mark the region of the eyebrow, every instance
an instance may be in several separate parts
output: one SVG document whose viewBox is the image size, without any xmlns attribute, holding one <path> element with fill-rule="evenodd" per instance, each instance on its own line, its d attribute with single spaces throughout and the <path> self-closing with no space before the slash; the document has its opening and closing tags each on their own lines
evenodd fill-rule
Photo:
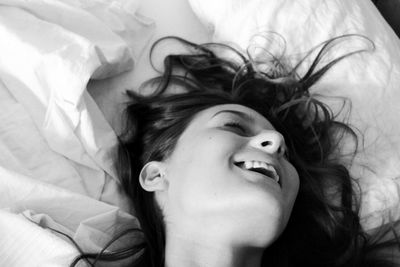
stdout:
<svg viewBox="0 0 400 267">
<path fill-rule="evenodd" d="M 253 117 L 246 113 L 240 111 L 234 110 L 222 110 L 217 112 L 211 117 L 213 118 L 222 113 L 229 113 L 234 114 L 240 117 L 244 120 L 251 122 L 249 123 L 254 123 L 255 121 L 255 119 Z"/>
</svg>

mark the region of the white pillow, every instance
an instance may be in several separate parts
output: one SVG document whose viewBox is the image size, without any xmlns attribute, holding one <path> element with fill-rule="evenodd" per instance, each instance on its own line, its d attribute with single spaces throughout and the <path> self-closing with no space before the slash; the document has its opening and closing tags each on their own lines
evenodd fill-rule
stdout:
<svg viewBox="0 0 400 267">
<path fill-rule="evenodd" d="M 358 128 L 365 137 L 365 149 L 358 154 L 350 171 L 361 183 L 363 194 L 361 215 L 364 226 L 369 229 L 379 225 L 390 217 L 395 220 L 400 218 L 399 204 L 400 192 L 400 126 L 398 118 L 400 111 L 398 107 L 400 100 L 400 41 L 372 3 L 367 0 L 342 1 L 338 0 L 311 0 L 305 1 L 283 0 L 189 0 L 194 11 L 213 35 L 213 40 L 219 42 L 233 42 L 244 50 L 254 41 L 254 35 L 267 32 L 274 32 L 282 36 L 286 42 L 286 55 L 298 59 L 313 47 L 334 37 L 346 34 L 359 34 L 368 37 L 375 45 L 375 50 L 352 56 L 335 65 L 315 87 L 314 92 L 330 96 L 345 96 L 352 101 L 352 114 L 349 122 Z M 360 41 L 355 42 L 356 38 L 350 38 L 349 43 L 343 42 L 342 47 L 329 53 L 329 58 L 334 58 L 346 52 L 360 48 Z M 276 43 L 267 41 L 258 44 L 267 50 L 276 51 Z M 335 109 L 339 108 L 334 102 L 330 103 Z M 364 47 L 369 43 L 361 43 Z"/>
</svg>

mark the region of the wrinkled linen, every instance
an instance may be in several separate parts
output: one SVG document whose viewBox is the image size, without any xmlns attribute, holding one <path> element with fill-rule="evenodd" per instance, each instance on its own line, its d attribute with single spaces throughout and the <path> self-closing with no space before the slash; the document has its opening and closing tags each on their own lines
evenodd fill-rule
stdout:
<svg viewBox="0 0 400 267">
<path fill-rule="evenodd" d="M 0 199 L 0 266 L 67 266 L 77 254 L 77 249 L 63 235 L 54 233 L 54 229 L 70 236 L 86 251 L 98 251 L 121 229 L 138 226 L 136 219 L 130 214 L 131 210 L 129 203 L 120 188 L 113 165 L 114 149 L 117 142 L 116 136 L 86 89 L 89 80 L 109 78 L 132 69 L 152 30 L 151 24 L 135 14 L 137 1 L 125 1 L 31 0 L 0 0 Z"/>
<path fill-rule="evenodd" d="M 158 37 L 174 34 L 196 42 L 209 40 L 193 17 L 187 2 L 178 0 L 158 5 L 153 0 L 150 9 L 160 7 L 162 11 L 154 11 L 151 18 L 159 23 L 154 30 L 153 23 L 136 14 L 140 0 L 113 1 L 85 0 L 0 0 L 0 154 L 0 266 L 67 266 L 78 252 L 66 237 L 53 230 L 67 234 L 75 239 L 85 251 L 97 251 L 119 231 L 139 224 L 129 213 L 130 207 L 119 188 L 112 162 L 116 137 L 96 104 L 100 104 L 106 118 L 115 118 L 115 95 L 155 74 L 145 65 L 152 35 L 155 29 Z M 379 14 L 368 1 L 253 1 L 191 1 L 193 9 L 206 26 L 215 41 L 231 41 L 244 48 L 249 44 L 249 37 L 261 29 L 278 32 L 286 38 L 286 52 L 290 55 L 305 51 L 325 40 L 344 33 L 363 33 L 374 41 L 376 48 L 373 53 L 365 53 L 344 61 L 334 67 L 314 90 L 328 95 L 347 96 L 354 102 L 352 122 L 366 134 L 367 148 L 356 160 L 352 172 L 362 183 L 362 221 L 365 228 L 371 229 L 389 218 L 399 218 L 398 146 L 397 105 L 398 93 L 394 89 L 399 80 L 399 42 Z M 85 89 L 90 78 L 94 85 L 91 94 L 96 96 L 95 103 Z M 375 137 L 386 137 L 375 142 Z M 277 48 L 269 42 L 272 51 Z M 172 16 L 177 10 L 180 16 Z"/>
</svg>

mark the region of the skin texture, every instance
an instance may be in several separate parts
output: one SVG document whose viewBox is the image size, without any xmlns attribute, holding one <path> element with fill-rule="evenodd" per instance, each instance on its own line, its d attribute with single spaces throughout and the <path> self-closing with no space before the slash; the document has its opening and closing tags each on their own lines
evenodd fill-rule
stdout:
<svg viewBox="0 0 400 267">
<path fill-rule="evenodd" d="M 281 134 L 275 130 L 268 120 L 253 110 L 240 105 L 229 104 L 215 106 L 198 113 L 181 136 L 173 153 L 168 159 L 162 162 L 150 162 L 144 166 L 140 176 L 141 185 L 146 191 L 155 192 L 156 199 L 163 213 L 167 233 L 166 256 L 166 266 L 256 266 L 260 264 L 262 251 L 274 241 L 283 231 L 288 221 L 299 188 L 299 178 L 295 169 L 285 158 L 285 144 Z M 264 162 L 274 165 L 280 177 L 279 183 L 262 174 L 239 167 L 236 163 L 251 160 Z"/>
</svg>

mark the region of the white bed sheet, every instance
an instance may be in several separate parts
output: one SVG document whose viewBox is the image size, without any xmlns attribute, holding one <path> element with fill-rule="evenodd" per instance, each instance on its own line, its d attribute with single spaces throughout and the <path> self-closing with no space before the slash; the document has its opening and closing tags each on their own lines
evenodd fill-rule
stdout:
<svg viewBox="0 0 400 267">
<path fill-rule="evenodd" d="M 0 243 L 0 266 L 14 267 L 51 266 L 68 266 L 79 253 L 77 249 L 63 236 L 49 229 L 54 229 L 68 235 L 78 243 L 83 251 L 90 252 L 96 252 L 102 249 L 108 241 L 112 239 L 118 232 L 131 227 L 138 227 L 138 222 L 134 217 L 122 211 L 117 207 L 80 194 L 77 194 L 50 183 L 45 183 L 20 174 L 0 167 L 0 186 L 1 190 L 0 213 L 0 232 L 1 236 Z M 107 264 L 103 266 L 121 266 L 117 264 Z M 79 266 L 86 266 L 83 261 Z M 121 246 L 126 245 L 120 242 Z"/>
<path fill-rule="evenodd" d="M 136 8 L 135 1 L 64 1 L 52 0 L 16 1 L 0 0 L 0 87 L 0 194 L 0 266 L 67 266 L 77 254 L 77 250 L 61 236 L 51 234 L 47 227 L 58 229 L 72 237 L 86 251 L 98 251 L 121 229 L 137 226 L 137 221 L 130 213 L 131 209 L 128 201 L 120 189 L 113 165 L 113 149 L 117 143 L 116 135 L 86 89 L 89 79 L 103 79 L 131 69 L 152 31 L 151 24 L 135 14 Z"/>
<path fill-rule="evenodd" d="M 99 0 L 36 0 L 32 1 L 14 0 L 0 0 L 0 39 L 8 41 L 0 43 L 0 125 L 0 249 L 0 266 L 47 266 L 65 266 L 78 252 L 62 237 L 48 234 L 42 227 L 52 227 L 70 234 L 87 250 L 94 250 L 100 247 L 120 228 L 137 225 L 135 218 L 123 211 L 129 211 L 129 204 L 119 190 L 112 164 L 112 155 L 116 137 L 109 124 L 118 130 L 120 124 L 119 117 L 124 99 L 122 92 L 126 89 L 134 89 L 143 81 L 155 74 L 148 62 L 148 53 L 151 43 L 159 37 L 172 34 L 181 36 L 195 42 L 220 41 L 231 41 L 243 46 L 247 44 L 252 29 L 261 29 L 250 22 L 240 23 L 239 17 L 246 20 L 251 9 L 242 8 L 240 13 L 215 23 L 214 19 L 221 15 L 232 14 L 221 10 L 203 11 L 218 3 L 228 6 L 224 1 L 190 1 L 198 15 L 208 28 L 201 25 L 185 0 L 158 1 L 118 0 L 104 2 Z M 320 85 L 317 90 L 341 88 L 333 94 L 350 95 L 356 107 L 355 117 L 367 123 L 362 125 L 370 139 L 383 134 L 393 136 L 368 147 L 367 153 L 358 158 L 359 165 L 370 164 L 379 171 L 371 174 L 362 167 L 352 169 L 357 176 L 362 176 L 363 192 L 362 220 L 365 228 L 373 228 L 385 217 L 400 218 L 399 199 L 400 195 L 398 153 L 398 123 L 392 123 L 400 113 L 394 100 L 400 98 L 393 88 L 399 84 L 399 40 L 392 37 L 389 27 L 372 6 L 362 0 L 330 3 L 341 3 L 337 12 L 331 13 L 334 8 L 323 1 L 294 6 L 289 1 L 270 1 L 268 7 L 273 14 L 278 9 L 282 11 L 267 22 L 260 20 L 256 23 L 285 35 L 290 46 L 289 51 L 307 51 L 310 47 L 339 34 L 357 31 L 370 37 L 381 50 L 376 53 L 357 56 L 338 65 Z M 294 35 L 289 34 L 292 24 L 286 22 L 285 12 L 307 23 L 315 28 L 303 28 Z M 368 108 L 380 101 L 386 101 L 378 110 Z M 378 88 L 378 94 L 372 90 L 350 91 L 354 88 Z M 260 1 L 247 1 L 261 12 Z M 155 22 L 137 14 L 138 10 Z M 369 157 L 379 151 L 374 162 Z M 86 90 L 90 78 L 94 79 L 89 84 L 90 96 Z M 231 29 L 244 26 L 242 32 Z M 172 48 L 165 48 L 160 52 L 167 53 Z M 367 63 L 369 72 L 363 71 Z M 371 119 L 375 123 L 367 127 Z M 178 12 L 180 16 L 169 16 Z"/>
</svg>

